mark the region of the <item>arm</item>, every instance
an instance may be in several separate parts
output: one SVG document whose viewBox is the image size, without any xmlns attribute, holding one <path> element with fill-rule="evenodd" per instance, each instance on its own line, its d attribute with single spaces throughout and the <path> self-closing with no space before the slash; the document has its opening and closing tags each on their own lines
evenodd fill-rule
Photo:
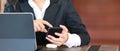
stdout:
<svg viewBox="0 0 120 51">
<path fill-rule="evenodd" d="M 58 45 L 56 46 L 61 46 L 63 44 L 69 47 L 75 46 L 79 46 L 82 45 L 80 46 L 87 45 L 89 43 L 90 39 L 90 38 L 86 29 L 84 25 L 81 21 L 79 16 L 73 7 L 70 1 L 71 0 L 63 0 L 65 1 L 60 0 L 61 4 L 62 8 L 61 6 L 62 9 L 60 10 L 64 11 L 63 15 L 64 13 L 63 18 L 63 22 L 64 22 L 62 26 L 59 26 L 63 29 L 62 33 L 56 33 L 54 34 L 58 36 L 61 38 L 56 38 L 52 36 L 49 36 L 49 34 L 46 38 L 46 39 L 54 44 Z"/>
<path fill-rule="evenodd" d="M 68 2 L 66 9 L 67 10 L 65 15 L 67 24 L 66 25 L 71 34 L 76 34 L 80 36 L 81 42 L 81 47 L 83 45 L 87 45 L 89 43 L 90 39 L 89 35 L 85 27 L 80 18 L 80 17 L 75 10 L 71 3 L 71 1 L 67 0 Z"/>
</svg>

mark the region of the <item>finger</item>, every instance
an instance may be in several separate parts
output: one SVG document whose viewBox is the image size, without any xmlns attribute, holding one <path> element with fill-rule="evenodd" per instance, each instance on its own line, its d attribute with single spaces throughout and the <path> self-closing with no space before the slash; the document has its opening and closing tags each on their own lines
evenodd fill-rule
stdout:
<svg viewBox="0 0 120 51">
<path fill-rule="evenodd" d="M 63 32 L 68 32 L 67 26 L 66 28 L 64 25 L 60 25 L 60 26 L 63 30 Z"/>
<path fill-rule="evenodd" d="M 38 23 L 39 27 L 40 27 L 42 32 L 44 32 L 45 28 L 46 27 L 42 24 L 44 23 Z"/>
<path fill-rule="evenodd" d="M 50 27 L 53 27 L 50 23 L 44 20 L 43 19 L 43 24 L 44 24 Z"/>
<path fill-rule="evenodd" d="M 37 32 L 37 29 L 34 25 L 34 31 Z"/>
<path fill-rule="evenodd" d="M 55 33 L 56 36 L 62 37 L 62 34 L 58 33 Z"/>
<path fill-rule="evenodd" d="M 41 29 L 37 23 L 36 25 L 35 23 L 34 28 L 36 32 L 39 31 L 41 30 L 39 29 Z"/>
<path fill-rule="evenodd" d="M 56 41 L 58 40 L 54 37 L 50 35 L 47 36 L 47 37 L 55 41 Z"/>
<path fill-rule="evenodd" d="M 58 45 L 56 46 L 61 46 L 63 44 L 61 42 L 57 41 L 55 41 L 47 37 L 45 38 L 52 43 Z"/>
<path fill-rule="evenodd" d="M 38 30 L 42 32 L 47 32 L 47 30 L 46 30 L 44 25 L 43 25 L 42 21 L 36 21 L 37 26 L 36 24 L 37 28 L 41 28 L 39 29 Z"/>
<path fill-rule="evenodd" d="M 55 41 L 47 37 L 45 38 L 52 43 L 55 43 Z"/>
<path fill-rule="evenodd" d="M 52 41 L 53 39 L 53 42 L 62 42 L 64 40 L 61 38 L 56 38 L 50 35 L 48 35 L 48 39 L 49 37 Z"/>
<path fill-rule="evenodd" d="M 55 42 L 57 43 L 53 43 L 56 44 L 57 46 L 61 46 L 63 44 L 60 42 Z"/>
<path fill-rule="evenodd" d="M 43 32 L 47 32 L 47 30 L 45 28 Z"/>
<path fill-rule="evenodd" d="M 41 29 L 41 27 L 39 25 L 37 20 L 34 20 L 34 26 L 36 31 L 40 31 Z"/>
<path fill-rule="evenodd" d="M 51 39 L 53 43 L 54 43 L 62 41 L 58 38 L 56 38 L 50 35 L 48 35 L 48 39 L 49 37 Z"/>
</svg>

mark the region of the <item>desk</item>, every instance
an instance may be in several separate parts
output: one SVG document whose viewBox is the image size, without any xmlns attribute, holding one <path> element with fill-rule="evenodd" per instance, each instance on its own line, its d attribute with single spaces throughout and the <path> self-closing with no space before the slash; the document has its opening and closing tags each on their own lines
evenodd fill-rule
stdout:
<svg viewBox="0 0 120 51">
<path fill-rule="evenodd" d="M 99 45 L 101 46 L 97 45 L 96 46 L 94 45 L 86 45 L 88 46 L 84 46 L 78 47 L 68 48 L 64 46 L 63 46 L 56 48 L 47 48 L 44 46 L 39 46 L 37 47 L 41 50 L 39 51 L 119 51 L 119 46 L 115 45 Z M 100 48 L 97 49 L 93 49 L 97 47 L 98 47 Z M 93 48 L 92 49 L 92 47 L 93 47 Z M 91 49 L 93 50 L 90 50 Z"/>
</svg>

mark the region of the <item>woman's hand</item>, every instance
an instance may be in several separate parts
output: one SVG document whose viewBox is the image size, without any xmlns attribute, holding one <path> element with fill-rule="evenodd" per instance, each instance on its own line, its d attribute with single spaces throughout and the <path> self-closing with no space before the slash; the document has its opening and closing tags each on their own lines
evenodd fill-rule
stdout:
<svg viewBox="0 0 120 51">
<path fill-rule="evenodd" d="M 46 30 L 44 25 L 48 25 L 46 26 L 51 27 L 53 26 L 48 22 L 44 20 L 38 19 L 36 20 L 34 20 L 34 28 L 35 32 L 39 32 L 37 31 L 43 32 L 47 32 L 47 30 Z"/>
<path fill-rule="evenodd" d="M 56 33 L 54 34 L 60 37 L 58 38 L 56 38 L 50 35 L 49 35 L 45 38 L 52 43 L 58 45 L 56 46 L 60 46 L 64 44 L 68 39 L 68 30 L 65 26 L 61 25 L 59 26 L 63 29 L 62 33 Z"/>
</svg>

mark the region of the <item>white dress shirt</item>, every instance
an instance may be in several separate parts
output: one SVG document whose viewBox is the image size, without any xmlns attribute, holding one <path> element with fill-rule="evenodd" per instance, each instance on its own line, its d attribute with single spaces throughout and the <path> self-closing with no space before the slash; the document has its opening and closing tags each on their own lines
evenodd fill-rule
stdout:
<svg viewBox="0 0 120 51">
<path fill-rule="evenodd" d="M 35 15 L 36 19 L 43 19 L 46 9 L 48 8 L 50 4 L 50 0 L 46 0 L 44 5 L 43 6 L 42 10 L 40 10 L 37 6 L 33 1 L 34 0 L 28 0 L 29 5 L 33 8 Z M 75 34 L 70 34 L 69 32 L 68 37 L 68 39 L 66 43 L 63 44 L 70 48 L 70 47 L 74 47 L 72 46 L 76 47 L 81 45 L 81 39 L 79 35 Z"/>
<path fill-rule="evenodd" d="M 42 10 L 40 10 L 37 6 L 33 1 L 34 0 L 29 0 L 28 2 L 31 7 L 33 8 L 35 15 L 36 19 L 43 19 L 44 15 L 46 10 L 50 4 L 50 0 L 46 0 L 44 5 L 43 6 Z"/>
</svg>

